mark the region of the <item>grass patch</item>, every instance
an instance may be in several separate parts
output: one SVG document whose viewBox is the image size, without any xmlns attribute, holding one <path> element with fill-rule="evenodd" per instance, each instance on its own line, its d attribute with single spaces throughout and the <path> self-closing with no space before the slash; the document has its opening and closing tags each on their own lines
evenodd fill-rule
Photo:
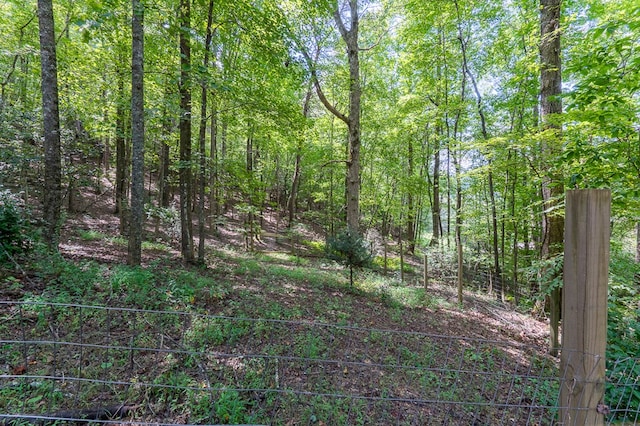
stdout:
<svg viewBox="0 0 640 426">
<path fill-rule="evenodd" d="M 84 241 L 92 241 L 103 240 L 109 238 L 107 235 L 98 231 L 92 230 L 77 230 L 77 233 L 80 239 Z"/>
<path fill-rule="evenodd" d="M 163 251 L 167 252 L 171 250 L 171 248 L 165 244 L 161 242 L 143 241 L 141 246 L 143 250 L 150 250 Z"/>
<path fill-rule="evenodd" d="M 387 256 L 387 270 L 392 272 L 396 271 L 399 272 L 401 264 L 399 257 L 393 256 Z M 381 270 L 385 269 L 384 268 L 384 256 L 376 256 L 372 258 L 372 262 L 375 267 Z M 403 268 L 403 272 L 410 274 L 415 272 L 413 267 L 409 264 L 405 262 Z"/>
</svg>

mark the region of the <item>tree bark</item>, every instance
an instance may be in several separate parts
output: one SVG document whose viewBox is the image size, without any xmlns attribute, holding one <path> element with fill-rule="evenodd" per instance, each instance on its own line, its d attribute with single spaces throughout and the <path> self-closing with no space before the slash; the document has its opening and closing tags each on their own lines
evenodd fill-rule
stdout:
<svg viewBox="0 0 640 426">
<path fill-rule="evenodd" d="M 184 263 L 192 263 L 194 259 L 193 246 L 193 234 L 191 209 L 192 205 L 192 183 L 191 162 L 192 158 L 191 137 L 191 117 L 192 113 L 191 90 L 191 51 L 189 31 L 190 27 L 190 0 L 180 0 L 180 18 L 181 28 L 179 36 L 181 72 L 179 85 L 180 99 L 180 119 L 179 123 L 180 133 L 180 161 L 179 174 L 180 196 L 181 244 L 181 251 Z"/>
<path fill-rule="evenodd" d="M 126 234 L 126 220 L 125 213 L 127 209 L 127 202 L 126 198 L 128 182 L 127 175 L 128 168 L 126 161 L 127 156 L 126 151 L 125 128 L 124 87 L 124 75 L 122 71 L 118 71 L 118 98 L 116 106 L 116 132 L 115 139 L 116 147 L 116 174 L 115 197 L 115 214 L 119 215 L 120 219 L 120 235 Z"/>
<path fill-rule="evenodd" d="M 346 27 L 338 7 L 334 11 L 334 19 L 342 38 L 346 45 L 349 68 L 349 115 L 345 115 L 329 102 L 321 88 L 319 80 L 315 69 L 315 65 L 305 48 L 301 46 L 302 52 L 310 68 L 312 78 L 318 97 L 328 111 L 348 125 L 348 140 L 347 167 L 345 179 L 346 209 L 346 215 L 347 227 L 353 231 L 359 232 L 359 218 L 360 212 L 359 208 L 360 188 L 360 151 L 361 143 L 360 139 L 361 93 L 358 38 L 359 30 L 359 23 L 358 0 L 349 0 L 349 28 Z"/>
<path fill-rule="evenodd" d="M 131 91 L 132 161 L 131 215 L 128 248 L 128 264 L 138 266 L 141 262 L 141 249 L 144 219 L 144 138 L 145 134 L 144 119 L 144 71 L 143 67 L 144 57 L 144 6 L 140 0 L 132 0 L 132 87 Z"/>
<path fill-rule="evenodd" d="M 359 233 L 359 223 L 360 173 L 360 151 L 361 143 L 360 139 L 361 93 L 359 62 L 359 47 L 358 43 L 359 23 L 358 0 L 350 0 L 350 28 L 347 30 L 338 11 L 335 12 L 335 19 L 347 48 L 350 80 L 349 91 L 349 115 L 348 119 L 349 141 L 349 157 L 347 163 L 347 198 L 346 203 L 347 225 L 349 229 Z"/>
<path fill-rule="evenodd" d="M 503 295 L 502 282 L 502 275 L 500 265 L 500 257 L 498 241 L 498 227 L 497 212 L 495 194 L 495 188 L 493 180 L 492 163 L 491 158 L 488 161 L 488 181 L 491 212 L 491 224 L 492 242 L 495 278 L 493 287 L 496 293 L 497 298 L 502 299 Z M 469 67 L 467 58 L 466 45 L 460 26 L 458 26 L 458 37 L 462 51 L 463 71 L 468 77 L 475 94 L 477 111 L 480 119 L 481 131 L 484 141 L 489 139 L 482 99 L 476 80 Z M 460 19 L 457 0 L 455 4 L 458 15 L 458 22 Z"/>
<path fill-rule="evenodd" d="M 432 233 L 432 238 L 430 242 L 430 246 L 434 247 L 439 245 L 441 234 L 441 215 L 440 192 L 440 138 L 442 134 L 441 126 L 438 125 L 436 132 L 434 152 L 433 192 L 432 211 L 432 224 L 433 228 Z"/>
<path fill-rule="evenodd" d="M 43 217 L 45 227 L 44 238 L 49 249 L 57 252 L 59 241 L 59 229 L 60 225 L 62 200 L 61 193 L 61 152 L 57 70 L 56 45 L 55 37 L 52 0 L 38 0 L 38 9 L 41 63 L 41 83 L 43 110 L 44 134 L 44 157 L 45 161 Z"/>
<path fill-rule="evenodd" d="M 170 147 L 166 140 L 171 134 L 174 126 L 173 121 L 170 115 L 168 106 L 172 102 L 171 97 L 171 91 L 169 82 L 167 80 L 165 88 L 162 117 L 162 130 L 166 136 L 161 139 L 160 146 L 159 158 L 158 197 L 158 206 L 165 208 L 169 207 L 171 199 L 170 176 L 170 165 L 171 161 L 170 154 Z"/>
<path fill-rule="evenodd" d="M 205 199 L 206 177 L 206 152 L 205 145 L 206 141 L 207 111 L 207 103 L 208 85 L 205 80 L 201 86 L 202 90 L 201 95 L 201 105 L 199 135 L 199 173 L 198 196 L 198 231 L 199 235 L 198 254 L 198 263 L 204 264 L 205 260 Z M 208 10 L 208 15 L 206 31 L 205 46 L 203 65 L 205 69 L 209 66 L 209 58 L 213 34 L 212 31 L 213 11 L 214 1 L 210 0 Z"/>
<path fill-rule="evenodd" d="M 209 229 L 212 230 L 217 229 L 217 225 L 214 222 L 213 217 L 217 218 L 220 214 L 219 174 L 218 151 L 218 122 L 217 99 L 214 92 L 212 99 L 212 105 L 210 129 L 210 152 L 212 167 L 210 178 L 210 202 Z"/>
<path fill-rule="evenodd" d="M 297 197 L 301 176 L 301 170 L 302 150 L 303 142 L 302 137 L 305 135 L 301 135 L 297 145 L 293 177 L 292 178 L 291 191 L 287 203 L 287 207 L 289 218 L 288 223 L 288 227 L 291 227 L 295 219 Z M 306 119 L 309 117 L 311 94 L 312 96 L 312 89 L 310 84 L 309 86 L 304 100 L 303 109 L 303 115 Z"/>
<path fill-rule="evenodd" d="M 640 223 L 639 221 L 636 225 L 636 248 L 635 259 L 636 263 L 640 263 Z"/>
<path fill-rule="evenodd" d="M 416 230 L 416 218 L 414 198 L 412 189 L 407 190 L 407 221 L 406 228 L 408 252 L 414 254 L 415 250 Z M 413 141 L 409 138 L 408 147 L 408 175 L 409 179 L 412 179 L 414 172 L 414 154 Z"/>
<path fill-rule="evenodd" d="M 561 201 L 564 191 L 562 176 L 555 173 L 549 165 L 554 161 L 558 154 L 558 142 L 560 138 L 561 127 L 555 118 L 562 113 L 561 92 L 561 82 L 560 33 L 559 26 L 561 10 L 561 0 L 540 0 L 540 66 L 541 70 L 540 79 L 540 116 L 543 128 L 548 137 L 543 139 L 541 148 L 543 163 L 547 165 L 542 168 L 548 171 L 542 182 L 542 191 L 544 212 L 542 218 L 542 228 L 543 236 L 541 248 L 541 255 L 543 259 L 549 259 L 561 254 L 564 236 L 563 219 L 556 211 Z M 550 346 L 549 350 L 552 355 L 557 356 L 559 344 L 559 329 L 561 288 L 556 288 L 550 295 Z"/>
</svg>

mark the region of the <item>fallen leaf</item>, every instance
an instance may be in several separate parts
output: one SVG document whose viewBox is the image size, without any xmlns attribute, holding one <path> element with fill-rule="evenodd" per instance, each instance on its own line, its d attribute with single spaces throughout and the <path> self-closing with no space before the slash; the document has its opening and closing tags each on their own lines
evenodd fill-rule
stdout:
<svg viewBox="0 0 640 426">
<path fill-rule="evenodd" d="M 12 374 L 15 375 L 22 375 L 26 374 L 27 370 L 26 366 L 24 365 L 20 365 L 13 368 L 12 369 Z"/>
</svg>

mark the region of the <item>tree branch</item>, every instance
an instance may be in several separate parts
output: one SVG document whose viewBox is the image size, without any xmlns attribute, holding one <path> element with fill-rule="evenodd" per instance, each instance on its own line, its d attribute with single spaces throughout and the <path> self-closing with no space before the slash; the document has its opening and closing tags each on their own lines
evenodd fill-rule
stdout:
<svg viewBox="0 0 640 426">
<path fill-rule="evenodd" d="M 382 39 L 382 37 L 389 33 L 389 28 L 381 33 L 376 42 L 370 46 L 366 47 L 359 47 L 359 51 L 368 51 L 373 49 L 379 45 Z"/>
<path fill-rule="evenodd" d="M 327 162 L 322 164 L 320 167 L 323 168 L 331 164 L 340 163 L 344 163 L 347 165 L 349 165 L 350 161 L 346 160 L 331 160 Z"/>
<path fill-rule="evenodd" d="M 294 39 L 305 59 L 309 68 L 314 86 L 319 99 L 325 107 L 325 108 L 342 121 L 348 125 L 349 121 L 348 117 L 339 111 L 336 107 L 332 105 L 326 97 L 322 89 L 317 75 L 316 66 L 320 49 L 317 47 L 315 60 L 312 59 L 304 46 L 295 37 Z"/>
</svg>

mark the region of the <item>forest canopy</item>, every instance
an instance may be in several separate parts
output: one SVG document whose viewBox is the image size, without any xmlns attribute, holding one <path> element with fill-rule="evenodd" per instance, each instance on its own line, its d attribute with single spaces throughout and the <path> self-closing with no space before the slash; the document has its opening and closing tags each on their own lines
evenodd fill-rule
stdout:
<svg viewBox="0 0 640 426">
<path fill-rule="evenodd" d="M 425 246 L 452 247 L 458 242 L 465 255 L 478 257 L 508 282 L 528 281 L 527 267 L 553 263 L 558 250 L 544 245 L 555 219 L 563 216 L 562 189 L 611 187 L 613 194 L 613 233 L 628 244 L 638 221 L 640 177 L 640 6 L 633 0 L 542 1 L 516 0 L 499 3 L 470 0 L 425 1 L 401 0 L 302 1 L 110 0 L 65 1 L 53 1 L 60 131 L 60 203 L 70 213 L 83 211 L 89 201 L 81 195 L 88 187 L 101 194 L 111 185 L 122 233 L 128 235 L 142 224 L 135 217 L 180 216 L 184 260 L 197 260 L 195 238 L 215 228 L 221 216 L 232 208 L 244 215 L 252 230 L 265 209 L 277 210 L 289 227 L 300 221 L 316 225 L 330 236 L 347 227 L 404 242 L 408 252 Z M 0 105 L 0 185 L 47 203 L 43 122 L 41 26 L 37 15 L 43 1 L 5 0 L 0 13 Z M 555 73 L 557 91 L 545 92 L 545 79 Z M 556 66 L 545 60 L 545 45 L 556 51 Z M 556 8 L 558 13 L 545 23 L 544 11 Z"/>
</svg>

